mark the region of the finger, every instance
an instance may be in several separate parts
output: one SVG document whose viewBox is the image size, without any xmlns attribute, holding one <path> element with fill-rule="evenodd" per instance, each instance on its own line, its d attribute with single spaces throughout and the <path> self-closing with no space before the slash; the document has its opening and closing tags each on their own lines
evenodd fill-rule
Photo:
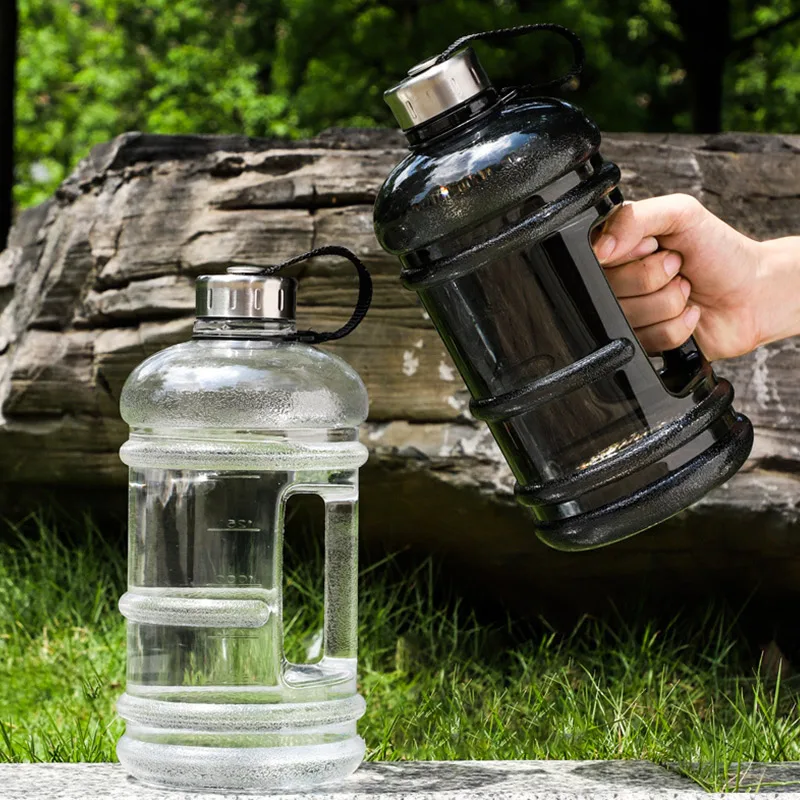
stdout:
<svg viewBox="0 0 800 800">
<path fill-rule="evenodd" d="M 611 267 L 606 267 L 605 274 L 615 294 L 620 298 L 648 295 L 661 289 L 679 272 L 682 262 L 681 255 L 672 251 L 660 251 L 643 259 L 630 262 L 621 266 Z"/>
<path fill-rule="evenodd" d="M 690 282 L 679 276 L 672 280 L 669 284 L 658 291 L 645 296 L 635 297 L 620 300 L 621 307 L 632 327 L 639 328 L 650 326 L 660 322 L 667 321 L 679 316 L 686 306 L 691 289 Z"/>
<path fill-rule="evenodd" d="M 695 330 L 700 316 L 700 308 L 696 306 L 690 306 L 682 314 L 675 318 L 649 326 L 634 330 L 641 344 L 651 356 L 680 346 L 685 343 Z"/>
<path fill-rule="evenodd" d="M 632 251 L 640 241 L 646 238 L 663 236 L 687 229 L 693 225 L 697 212 L 703 208 L 696 199 L 688 195 L 675 194 L 662 197 L 651 198 L 623 205 L 609 217 L 600 236 L 595 245 L 595 251 L 602 264 L 608 263 Z"/>
<path fill-rule="evenodd" d="M 655 252 L 659 249 L 659 244 L 656 238 L 651 236 L 644 238 L 628 255 L 632 258 L 640 258 L 651 254 Z"/>
<path fill-rule="evenodd" d="M 610 260 L 603 261 L 603 266 L 618 266 L 649 255 L 659 250 L 659 245 L 658 240 L 654 237 L 646 237 L 639 242 L 630 252 L 617 254 Z"/>
</svg>

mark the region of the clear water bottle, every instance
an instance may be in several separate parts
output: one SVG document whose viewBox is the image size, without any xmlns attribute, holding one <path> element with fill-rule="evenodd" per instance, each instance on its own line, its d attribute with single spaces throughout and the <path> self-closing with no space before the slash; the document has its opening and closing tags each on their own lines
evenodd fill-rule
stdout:
<svg viewBox="0 0 800 800">
<path fill-rule="evenodd" d="M 192 339 L 153 355 L 132 372 L 123 390 L 120 410 L 131 431 L 120 455 L 129 468 L 129 587 L 119 604 L 128 626 L 127 690 L 117 705 L 127 730 L 117 746 L 118 757 L 130 774 L 149 784 L 194 789 L 249 791 L 307 787 L 346 776 L 359 766 L 366 748 L 355 727 L 366 706 L 356 689 L 358 468 L 368 457 L 358 438 L 358 427 L 369 411 L 366 390 L 357 373 L 341 359 L 310 344 L 344 335 L 355 327 L 369 304 L 369 277 L 361 265 L 360 309 L 343 329 L 332 334 L 298 333 L 295 324 L 295 281 L 254 267 L 231 267 L 226 274 L 200 277 L 197 282 L 197 318 Z M 292 664 L 283 656 L 282 557 L 285 509 L 288 498 L 300 494 L 319 495 L 325 506 L 325 595 L 323 656 L 314 664 Z M 322 248 L 312 254 L 349 253 L 342 248 Z"/>
</svg>

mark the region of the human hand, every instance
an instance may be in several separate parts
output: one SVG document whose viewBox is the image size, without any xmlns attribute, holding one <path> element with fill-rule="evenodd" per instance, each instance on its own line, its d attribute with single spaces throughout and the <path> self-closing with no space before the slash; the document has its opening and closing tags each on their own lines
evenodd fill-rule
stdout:
<svg viewBox="0 0 800 800">
<path fill-rule="evenodd" d="M 645 349 L 652 354 L 680 346 L 694 333 L 698 345 L 709 360 L 732 357 L 746 353 L 770 338 L 764 334 L 764 315 L 773 301 L 761 273 L 763 245 L 738 232 L 707 210 L 699 201 L 689 195 L 675 194 L 625 204 L 611 215 L 594 244 L 595 252 L 627 318 Z"/>
</svg>

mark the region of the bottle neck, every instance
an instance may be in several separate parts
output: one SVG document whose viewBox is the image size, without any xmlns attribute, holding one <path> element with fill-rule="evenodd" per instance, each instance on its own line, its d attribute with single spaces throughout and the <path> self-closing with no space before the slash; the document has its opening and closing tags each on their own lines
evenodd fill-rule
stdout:
<svg viewBox="0 0 800 800">
<path fill-rule="evenodd" d="M 417 147 L 450 133 L 463 126 L 490 113 L 498 104 L 500 98 L 495 88 L 490 88 L 470 100 L 427 122 L 407 130 L 405 134 L 410 146 Z"/>
<path fill-rule="evenodd" d="M 269 320 L 247 319 L 211 318 L 199 318 L 194 322 L 193 333 L 193 338 L 198 339 L 282 339 L 296 332 L 296 325 L 295 320 Z"/>
</svg>

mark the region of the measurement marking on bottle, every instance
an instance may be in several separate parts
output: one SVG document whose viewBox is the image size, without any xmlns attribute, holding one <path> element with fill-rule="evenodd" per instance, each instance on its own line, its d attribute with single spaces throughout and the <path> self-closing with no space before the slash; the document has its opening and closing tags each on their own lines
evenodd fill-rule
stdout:
<svg viewBox="0 0 800 800">
<path fill-rule="evenodd" d="M 213 528 L 207 528 L 207 532 L 230 532 L 234 531 L 239 532 L 260 532 L 262 528 L 254 528 L 232 527 L 217 527 Z"/>
</svg>

